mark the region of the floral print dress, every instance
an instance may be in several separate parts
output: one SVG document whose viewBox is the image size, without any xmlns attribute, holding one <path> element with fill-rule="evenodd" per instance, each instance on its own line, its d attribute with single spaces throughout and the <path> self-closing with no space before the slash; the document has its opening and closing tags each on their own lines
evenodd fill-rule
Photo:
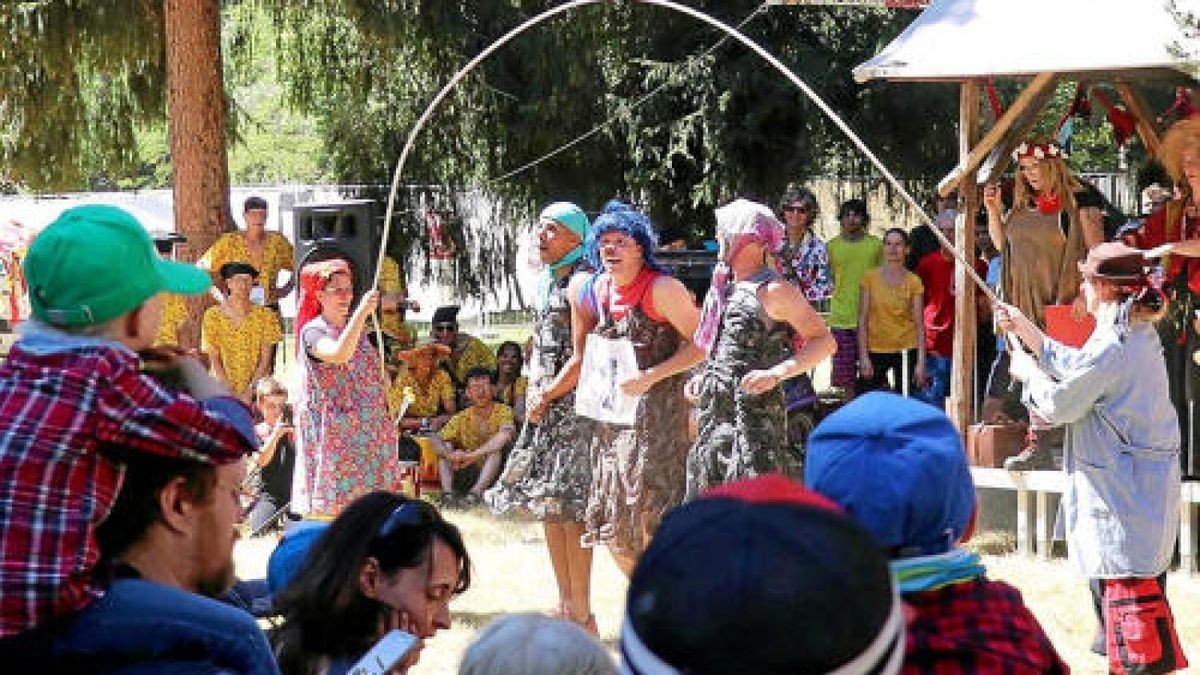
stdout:
<svg viewBox="0 0 1200 675">
<path fill-rule="evenodd" d="M 309 355 L 307 350 L 322 337 L 337 338 L 341 331 L 318 317 L 307 324 L 301 334 L 305 346 L 301 358 L 305 372 L 305 381 L 297 419 L 301 442 L 296 469 L 302 495 L 299 505 L 302 509 L 306 498 L 309 514 L 334 517 L 353 500 L 372 490 L 391 488 L 395 478 L 397 443 L 397 433 L 390 417 L 384 395 L 384 384 L 377 355 L 363 332 L 350 361 L 342 365 L 326 363 Z"/>
</svg>

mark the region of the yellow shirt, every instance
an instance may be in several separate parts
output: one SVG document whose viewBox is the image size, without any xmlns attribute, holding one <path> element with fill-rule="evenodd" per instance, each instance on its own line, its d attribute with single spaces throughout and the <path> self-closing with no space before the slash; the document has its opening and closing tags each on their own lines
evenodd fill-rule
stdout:
<svg viewBox="0 0 1200 675">
<path fill-rule="evenodd" d="M 515 406 L 517 401 L 523 401 L 526 396 L 528 381 L 527 376 L 519 376 L 511 389 L 503 384 L 497 385 L 498 397 L 502 402 L 510 406 Z"/>
<path fill-rule="evenodd" d="M 273 304 L 277 302 L 274 291 L 279 270 L 294 270 L 294 250 L 292 244 L 279 232 L 267 232 L 261 260 L 253 259 L 247 246 L 245 233 L 240 231 L 223 234 L 201 258 L 197 261 L 197 265 L 214 273 L 218 272 L 223 265 L 232 262 L 246 262 L 254 266 L 259 272 L 258 284 L 264 288 L 265 304 Z"/>
<path fill-rule="evenodd" d="M 440 431 L 439 436 L 444 440 L 467 451 L 475 450 L 504 428 L 515 429 L 513 414 L 510 407 L 501 403 L 495 403 L 491 413 L 485 423 L 480 423 L 473 410 L 469 408 L 454 415 Z"/>
<path fill-rule="evenodd" d="M 436 370 L 424 388 L 417 382 L 410 369 L 405 368 L 393 381 L 387 393 L 387 398 L 390 414 L 394 417 L 399 411 L 404 389 L 411 388 L 414 399 L 406 411 L 405 417 L 412 418 L 434 417 L 442 413 L 444 405 L 454 404 L 453 386 L 448 374 L 440 368 Z"/>
<path fill-rule="evenodd" d="M 456 381 L 465 386 L 467 372 L 474 367 L 484 367 L 490 370 L 495 370 L 495 357 L 491 350 L 479 339 L 470 335 L 460 334 L 459 339 L 465 341 L 465 346 L 461 355 L 456 362 L 452 360 L 450 361 Z"/>
<path fill-rule="evenodd" d="M 202 320 L 201 342 L 204 352 L 216 348 L 230 387 L 234 393 L 240 395 L 248 389 L 254 376 L 263 347 L 278 343 L 282 338 L 280 324 L 273 311 L 264 307 L 254 306 L 240 324 L 236 324 L 218 305 L 207 309 Z"/>
<path fill-rule="evenodd" d="M 153 346 L 157 347 L 164 346 L 179 347 L 178 333 L 179 329 L 187 320 L 187 308 L 183 297 L 173 293 L 164 293 L 162 320 L 159 331 Z"/>
<path fill-rule="evenodd" d="M 917 327 L 914 320 L 913 299 L 922 297 L 923 287 L 919 277 L 906 270 L 902 284 L 892 285 L 884 282 L 881 267 L 866 271 L 862 278 L 861 287 L 867 290 L 869 298 L 867 336 L 867 351 L 881 353 L 897 353 L 917 347 Z"/>
</svg>

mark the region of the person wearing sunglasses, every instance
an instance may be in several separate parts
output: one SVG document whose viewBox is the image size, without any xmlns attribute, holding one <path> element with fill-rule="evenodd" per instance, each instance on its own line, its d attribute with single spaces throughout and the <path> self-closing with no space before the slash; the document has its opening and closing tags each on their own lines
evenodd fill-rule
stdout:
<svg viewBox="0 0 1200 675">
<path fill-rule="evenodd" d="M 780 201 L 779 209 L 780 217 L 786 227 L 786 240 L 778 256 L 783 268 L 785 278 L 797 285 L 810 303 L 822 303 L 832 295 L 833 285 L 830 273 L 827 246 L 811 229 L 819 213 L 819 207 L 814 193 L 809 189 L 790 183 Z"/>
<path fill-rule="evenodd" d="M 374 489 L 389 486 L 397 470 L 395 455 L 398 434 L 389 414 L 384 393 L 388 385 L 381 370 L 378 355 L 369 342 L 364 329 L 367 317 L 379 303 L 379 291 L 366 291 L 355 307 L 352 270 L 346 260 L 334 259 L 306 264 L 301 272 L 301 289 L 296 321 L 298 327 L 297 347 L 304 377 L 296 419 L 300 442 L 296 458 L 298 466 L 293 484 L 293 511 L 333 518 L 352 500 Z"/>
<path fill-rule="evenodd" d="M 345 673 L 388 632 L 397 628 L 417 638 L 419 642 L 389 672 L 404 673 L 418 661 L 423 644 L 440 630 L 451 628 L 450 601 L 471 587 L 470 560 L 459 530 L 428 503 L 377 490 L 361 497 L 349 505 L 309 547 L 286 547 L 286 536 L 277 554 L 287 551 L 292 561 L 303 560 L 298 568 L 273 556 L 272 568 L 283 572 L 283 577 L 270 580 L 279 589 L 275 607 L 285 623 L 271 636 L 282 672 L 286 675 L 304 674 L 337 675 Z"/>
<path fill-rule="evenodd" d="M 468 403 L 465 398 L 466 376 L 469 371 L 477 367 L 483 367 L 489 370 L 494 370 L 496 366 L 495 356 L 482 340 L 474 336 L 460 332 L 457 317 L 460 308 L 456 306 L 442 306 L 435 310 L 431 320 L 431 336 L 434 342 L 450 347 L 451 353 L 442 363 L 454 382 L 460 408 L 466 407 Z"/>
</svg>

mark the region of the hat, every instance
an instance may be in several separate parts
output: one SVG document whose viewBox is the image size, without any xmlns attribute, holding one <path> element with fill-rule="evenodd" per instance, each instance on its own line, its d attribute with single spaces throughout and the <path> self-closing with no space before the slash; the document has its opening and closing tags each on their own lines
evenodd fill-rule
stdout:
<svg viewBox="0 0 1200 675">
<path fill-rule="evenodd" d="M 430 352 L 435 359 L 448 357 L 451 353 L 450 347 L 444 344 L 431 341 L 426 338 L 422 338 L 416 345 L 411 348 L 400 351 L 396 353 L 396 357 L 406 362 L 410 362 Z"/>
<path fill-rule="evenodd" d="M 687 672 L 776 674 L 850 672 L 898 673 L 903 661 L 904 621 L 884 552 L 868 532 L 820 496 L 777 474 L 730 483 L 668 513 L 631 577 L 620 643 L 625 672 L 643 675 Z"/>
<path fill-rule="evenodd" d="M 66 210 L 33 240 L 25 261 L 32 311 L 37 319 L 53 325 L 77 326 L 98 324 L 134 310 L 155 294 L 164 291 L 192 295 L 204 292 L 211 283 L 207 273 L 191 265 L 160 259 L 149 234 L 131 214 L 119 208 L 106 205 L 87 205 Z"/>
<path fill-rule="evenodd" d="M 892 550 L 893 557 L 940 554 L 949 550 L 967 533 L 975 507 L 975 492 L 961 438 L 947 416 L 931 405 L 887 392 L 871 392 L 861 396 L 826 418 L 809 436 L 805 469 L 805 484 L 839 504 Z"/>
<path fill-rule="evenodd" d="M 590 224 L 586 214 L 575 204 L 568 202 L 555 202 L 544 208 L 539 217 L 540 222 L 551 221 L 557 222 L 569 229 L 583 239 L 587 237 Z"/>
<path fill-rule="evenodd" d="M 1106 242 L 1098 245 L 1090 250 L 1085 261 L 1078 264 L 1080 272 L 1086 276 L 1101 278 L 1118 283 L 1130 284 L 1146 282 L 1145 268 L 1147 264 L 1142 252 L 1119 242 Z"/>
<path fill-rule="evenodd" d="M 330 522 L 305 520 L 297 523 L 288 528 L 269 558 L 268 562 L 267 577 L 268 588 L 273 595 L 282 590 L 300 571 L 311 548 L 330 526 Z"/>
<path fill-rule="evenodd" d="M 441 306 L 436 309 L 433 314 L 431 320 L 431 324 L 448 323 L 457 323 L 457 316 L 460 306 Z"/>
<path fill-rule="evenodd" d="M 219 269 L 219 273 L 222 279 L 228 280 L 234 276 L 241 274 L 249 275 L 253 278 L 257 279 L 259 275 L 258 271 L 255 267 L 248 263 L 240 261 L 224 263 Z"/>
</svg>

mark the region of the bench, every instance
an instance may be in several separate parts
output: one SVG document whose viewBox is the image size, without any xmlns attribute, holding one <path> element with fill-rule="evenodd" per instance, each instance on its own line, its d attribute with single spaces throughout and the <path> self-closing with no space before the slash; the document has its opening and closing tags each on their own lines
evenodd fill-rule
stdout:
<svg viewBox="0 0 1200 675">
<path fill-rule="evenodd" d="M 989 488 L 1016 491 L 1016 536 L 1018 553 L 1025 556 L 1048 559 L 1050 555 L 1055 514 L 1049 510 L 1049 493 L 1062 494 L 1066 486 L 1066 475 L 1060 470 L 1045 471 L 1011 472 L 1001 468 L 971 467 L 972 477 L 977 488 Z M 1180 555 L 1180 569 L 1190 574 L 1198 572 L 1196 551 L 1200 505 L 1200 482 L 1185 481 L 1181 488 L 1179 543 Z"/>
</svg>

